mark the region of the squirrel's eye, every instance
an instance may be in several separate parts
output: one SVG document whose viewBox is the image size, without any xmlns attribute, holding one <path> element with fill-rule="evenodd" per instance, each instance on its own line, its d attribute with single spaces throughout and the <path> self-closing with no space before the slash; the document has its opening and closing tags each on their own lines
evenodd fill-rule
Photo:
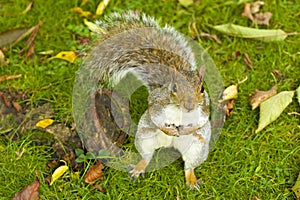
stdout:
<svg viewBox="0 0 300 200">
<path fill-rule="evenodd" d="M 173 86 L 173 92 L 175 92 L 176 94 L 177 90 L 177 85 L 175 83 Z"/>
<path fill-rule="evenodd" d="M 204 92 L 204 88 L 202 84 L 200 92 L 203 93 Z"/>
</svg>

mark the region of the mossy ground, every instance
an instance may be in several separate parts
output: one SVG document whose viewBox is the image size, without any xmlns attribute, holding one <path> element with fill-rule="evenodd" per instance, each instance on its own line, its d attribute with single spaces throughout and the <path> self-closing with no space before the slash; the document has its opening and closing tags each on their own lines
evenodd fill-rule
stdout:
<svg viewBox="0 0 300 200">
<path fill-rule="evenodd" d="M 226 122 L 220 138 L 207 161 L 197 168 L 196 173 L 202 183 L 199 191 L 190 191 L 184 183 L 183 163 L 180 159 L 171 165 L 157 171 L 147 173 L 143 179 L 131 182 L 126 173 L 111 169 L 105 169 L 103 185 L 106 189 L 106 193 L 102 194 L 86 184 L 71 171 L 50 188 L 43 178 L 50 174 L 45 163 L 50 159 L 53 149 L 43 146 L 35 146 L 30 132 L 15 142 L 5 137 L 5 130 L 0 130 L 0 151 L 1 155 L 0 166 L 0 199 L 10 199 L 21 189 L 35 180 L 35 169 L 41 173 L 40 199 L 201 199 L 251 199 L 255 197 L 262 199 L 297 199 L 291 190 L 299 173 L 300 165 L 300 139 L 299 116 L 287 114 L 293 111 L 299 112 L 299 106 L 296 99 L 275 122 L 259 133 L 254 133 L 258 122 L 259 110 L 252 111 L 249 102 L 249 94 L 256 89 L 269 90 L 275 83 L 271 73 L 273 69 L 281 70 L 283 76 L 282 80 L 277 80 L 279 91 L 294 90 L 300 85 L 299 36 L 289 36 L 284 42 L 268 43 L 247 39 L 230 37 L 214 31 L 209 25 L 232 23 L 251 27 L 251 22 L 241 16 L 244 4 L 237 4 L 237 1 L 205 0 L 197 1 L 188 8 L 183 8 L 176 0 L 160 1 L 149 0 L 145 1 L 132 1 L 112 0 L 104 13 L 107 14 L 113 11 L 139 10 L 155 17 L 163 24 L 167 23 L 188 36 L 189 23 L 195 22 L 199 31 L 216 34 L 223 43 L 219 44 L 209 38 L 201 38 L 201 45 L 207 49 L 218 68 L 226 85 L 234 84 L 248 76 L 248 80 L 239 86 L 239 97 L 236 102 L 233 114 Z M 30 95 L 30 102 L 34 105 L 41 101 L 52 102 L 56 112 L 55 120 L 69 125 L 73 121 L 71 113 L 72 89 L 76 71 L 79 66 L 79 59 L 74 65 L 60 60 L 40 60 L 41 56 L 36 56 L 32 59 L 26 60 L 18 53 L 25 43 L 23 41 L 5 53 L 10 66 L 0 66 L 0 75 L 23 74 L 22 78 L 1 83 L 0 88 L 20 89 Z M 74 32 L 87 33 L 87 29 L 83 27 L 83 19 L 70 9 L 80 5 L 81 1 L 52 0 L 48 1 L 38 0 L 34 1 L 34 7 L 26 14 L 21 14 L 30 1 L 6 1 L 0 0 L 0 32 L 19 27 L 28 27 L 36 25 L 39 21 L 43 22 L 35 42 L 35 52 L 52 50 L 56 53 L 65 50 L 81 50 L 82 46 L 78 45 Z M 296 0 L 285 1 L 271 0 L 265 2 L 264 11 L 272 12 L 273 16 L 269 27 L 260 26 L 263 28 L 282 29 L 287 32 L 300 31 L 299 17 L 300 2 Z M 242 58 L 229 60 L 236 51 L 249 54 L 254 68 L 248 69 Z M 98 1 L 90 1 L 82 8 L 92 12 L 96 9 Z M 24 147 L 26 151 L 19 160 L 15 152 L 20 152 Z"/>
</svg>

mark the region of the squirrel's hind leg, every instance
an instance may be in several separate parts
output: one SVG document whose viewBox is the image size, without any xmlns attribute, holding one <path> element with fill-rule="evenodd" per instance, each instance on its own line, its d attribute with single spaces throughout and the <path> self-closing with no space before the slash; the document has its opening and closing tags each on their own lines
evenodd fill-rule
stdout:
<svg viewBox="0 0 300 200">
<path fill-rule="evenodd" d="M 191 189 L 199 189 L 200 182 L 201 181 L 197 179 L 194 172 L 194 169 L 187 169 L 189 170 L 185 170 L 185 175 L 186 183 L 189 187 L 190 186 Z"/>
</svg>

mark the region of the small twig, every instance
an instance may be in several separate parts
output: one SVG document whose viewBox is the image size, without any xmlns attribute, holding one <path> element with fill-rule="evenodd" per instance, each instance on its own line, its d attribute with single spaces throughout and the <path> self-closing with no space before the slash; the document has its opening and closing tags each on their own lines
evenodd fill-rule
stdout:
<svg viewBox="0 0 300 200">
<path fill-rule="evenodd" d="M 300 113 L 294 112 L 289 112 L 288 115 L 296 115 L 300 116 Z"/>
</svg>

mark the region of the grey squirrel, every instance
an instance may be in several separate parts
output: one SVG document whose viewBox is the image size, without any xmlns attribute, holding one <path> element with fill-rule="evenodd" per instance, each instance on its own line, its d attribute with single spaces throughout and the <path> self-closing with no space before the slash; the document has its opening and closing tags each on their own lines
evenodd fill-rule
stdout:
<svg viewBox="0 0 300 200">
<path fill-rule="evenodd" d="M 140 174 L 144 172 L 152 157 L 156 149 L 163 147 L 173 147 L 180 152 L 185 163 L 184 167 L 185 173 L 186 183 L 193 188 L 198 188 L 198 181 L 193 170 L 206 160 L 209 150 L 209 143 L 211 135 L 211 127 L 209 119 L 209 98 L 203 87 L 203 79 L 205 72 L 205 66 L 197 66 L 195 60 L 195 56 L 186 38 L 173 28 L 168 26 L 160 27 L 154 19 L 145 15 L 134 12 L 128 12 L 122 14 L 114 13 L 103 20 L 96 23 L 99 27 L 98 39 L 91 49 L 88 57 L 84 64 L 85 68 L 90 68 L 94 75 L 98 77 L 100 86 L 108 85 L 112 87 L 121 80 L 128 73 L 132 73 L 147 86 L 149 91 L 148 102 L 148 108 L 139 121 L 135 138 L 135 147 L 143 158 L 135 165 L 134 165 L 129 173 L 132 179 L 137 178 Z"/>
</svg>

